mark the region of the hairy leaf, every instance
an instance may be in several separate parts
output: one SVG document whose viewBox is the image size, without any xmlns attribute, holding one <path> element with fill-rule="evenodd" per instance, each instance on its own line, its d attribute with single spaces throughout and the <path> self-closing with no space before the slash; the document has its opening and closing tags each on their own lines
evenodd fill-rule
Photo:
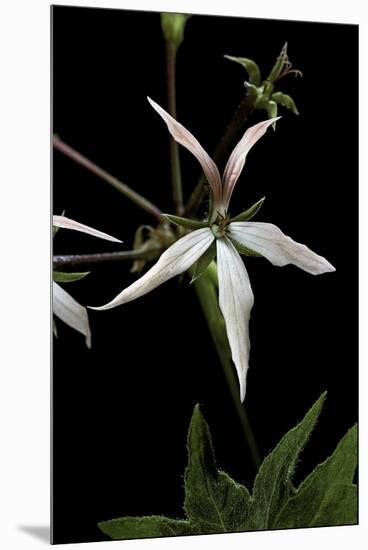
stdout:
<svg viewBox="0 0 368 550">
<path fill-rule="evenodd" d="M 350 484 L 336 484 L 329 489 L 321 503 L 310 524 L 311 527 L 356 524 L 357 522 L 357 506 L 358 502 L 356 485 Z"/>
<path fill-rule="evenodd" d="M 134 539 L 152 537 L 158 537 L 175 536 L 195 534 L 189 521 L 181 520 L 176 520 L 160 516 L 134 517 L 128 516 L 98 523 L 98 526 L 104 534 L 108 536 L 112 539 Z"/>
<path fill-rule="evenodd" d="M 353 480 L 357 463 L 357 428 L 355 424 L 347 433 L 340 442 L 332 455 L 324 462 L 318 465 L 315 469 L 300 485 L 295 496 L 288 501 L 280 512 L 279 517 L 276 519 L 274 527 L 281 528 L 288 528 L 307 527 L 313 525 L 313 521 L 321 508 L 328 494 L 336 484 L 350 486 Z M 334 497 L 333 491 L 329 497 L 328 502 Z"/>
<path fill-rule="evenodd" d="M 289 499 L 293 491 L 291 481 L 297 460 L 309 437 L 320 414 L 326 395 L 325 391 L 299 424 L 288 432 L 281 440 L 275 448 L 264 460 L 256 477 L 253 490 L 253 499 L 249 514 L 248 529 L 266 529 L 272 526 L 280 510 Z"/>
<path fill-rule="evenodd" d="M 250 500 L 250 496 L 246 488 L 238 484 L 225 473 L 217 470 L 211 435 L 208 426 L 197 405 L 194 410 L 188 434 L 188 465 L 185 472 L 185 502 L 184 507 L 190 521 L 203 533 L 209 533 L 228 532 L 242 530 L 244 524 L 247 517 Z"/>
</svg>

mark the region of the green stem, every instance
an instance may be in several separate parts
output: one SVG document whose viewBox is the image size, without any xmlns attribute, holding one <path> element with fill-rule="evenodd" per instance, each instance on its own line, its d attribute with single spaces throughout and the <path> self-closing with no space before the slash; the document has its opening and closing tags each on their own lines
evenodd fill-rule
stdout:
<svg viewBox="0 0 368 550">
<path fill-rule="evenodd" d="M 254 99 L 247 95 L 240 103 L 235 111 L 231 120 L 227 127 L 225 132 L 217 146 L 213 154 L 213 160 L 218 165 L 222 164 L 225 157 L 234 141 L 247 119 L 254 110 Z M 206 180 L 203 174 L 202 174 L 194 190 L 191 195 L 187 204 L 184 210 L 184 215 L 187 217 L 195 214 L 198 208 L 205 196 L 206 192 Z"/>
<path fill-rule="evenodd" d="M 224 320 L 218 304 L 217 291 L 216 287 L 217 283 L 216 269 L 216 265 L 213 261 L 205 272 L 197 279 L 193 283 L 212 336 L 232 398 L 245 438 L 256 472 L 261 464 L 261 458 L 248 416 L 240 400 L 238 387 L 231 358 L 231 353 L 227 338 Z"/>
<path fill-rule="evenodd" d="M 174 204 L 176 213 L 180 216 L 183 212 L 183 203 L 182 184 L 180 162 L 178 143 L 172 138 L 170 136 L 170 153 L 171 171 L 172 191 Z M 177 115 L 176 110 L 176 62 L 177 46 L 172 42 L 167 39 L 166 44 L 167 79 L 168 111 L 175 119 Z"/>
<path fill-rule="evenodd" d="M 53 269 L 56 270 L 65 268 L 67 269 L 78 266 L 102 264 L 110 262 L 144 260 L 151 260 L 157 258 L 162 251 L 158 249 L 144 250 L 137 249 L 128 251 L 105 253 L 86 254 L 74 255 L 59 255 L 53 256 Z"/>
<path fill-rule="evenodd" d="M 157 207 L 147 199 L 113 176 L 82 155 L 64 142 L 56 135 L 53 138 L 53 144 L 55 149 L 61 152 L 105 181 L 136 204 L 159 220 L 160 220 L 162 213 L 158 207 Z"/>
</svg>

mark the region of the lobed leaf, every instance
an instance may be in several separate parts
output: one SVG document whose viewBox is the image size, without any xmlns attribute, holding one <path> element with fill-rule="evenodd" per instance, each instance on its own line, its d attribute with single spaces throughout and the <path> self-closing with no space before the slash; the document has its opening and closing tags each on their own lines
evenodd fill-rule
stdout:
<svg viewBox="0 0 368 550">
<path fill-rule="evenodd" d="M 250 496 L 246 488 L 238 484 L 225 473 L 217 469 L 211 435 L 208 426 L 201 413 L 198 404 L 194 410 L 188 434 L 188 465 L 185 471 L 185 499 L 184 508 L 189 519 L 201 533 L 210 533 L 229 532 L 241 530 L 247 517 L 250 501 Z"/>
<path fill-rule="evenodd" d="M 98 526 L 103 533 L 113 539 L 135 539 L 153 537 L 177 536 L 195 534 L 189 521 L 172 519 L 161 516 L 153 516 L 143 517 L 125 517 L 99 522 Z"/>
<path fill-rule="evenodd" d="M 350 486 L 353 480 L 356 469 L 357 461 L 357 428 L 355 424 L 341 440 L 334 452 L 327 460 L 317 466 L 313 472 L 303 481 L 297 490 L 296 495 L 291 498 L 284 506 L 275 522 L 275 527 L 280 528 L 291 528 L 306 527 L 314 525 L 315 517 L 322 518 L 320 510 L 324 507 L 323 502 L 330 502 L 336 493 L 332 490 L 336 485 Z M 327 516 L 325 525 L 328 525 Z"/>
<path fill-rule="evenodd" d="M 280 510 L 290 498 L 293 492 L 291 481 L 297 460 L 309 437 L 316 423 L 324 403 L 326 392 L 324 392 L 308 412 L 302 421 L 285 435 L 271 453 L 264 460 L 255 479 L 253 491 L 253 499 L 249 514 L 248 529 L 254 530 L 271 528 Z"/>
</svg>

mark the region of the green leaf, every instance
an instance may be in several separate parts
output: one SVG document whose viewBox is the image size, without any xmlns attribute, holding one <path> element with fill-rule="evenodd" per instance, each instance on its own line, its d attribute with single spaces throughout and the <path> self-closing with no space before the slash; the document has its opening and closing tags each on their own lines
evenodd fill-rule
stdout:
<svg viewBox="0 0 368 550">
<path fill-rule="evenodd" d="M 275 103 L 287 108 L 293 112 L 294 114 L 299 115 L 299 112 L 293 99 L 288 95 L 281 92 L 276 92 L 272 94 L 271 99 Z"/>
<path fill-rule="evenodd" d="M 194 410 L 188 434 L 188 465 L 185 471 L 185 499 L 184 508 L 189 519 L 201 533 L 208 533 L 229 532 L 242 530 L 247 517 L 250 501 L 250 496 L 246 488 L 238 484 L 225 473 L 217 470 L 211 435 L 208 426 L 201 413 L 198 404 Z"/>
<path fill-rule="evenodd" d="M 194 230 L 206 227 L 208 227 L 208 222 L 203 222 L 199 221 L 168 214 L 162 214 L 162 216 L 170 222 L 176 225 L 184 227 L 188 229 Z"/>
<path fill-rule="evenodd" d="M 224 55 L 225 58 L 229 60 L 237 63 L 242 65 L 246 70 L 249 76 L 249 80 L 251 84 L 257 87 L 261 84 L 261 77 L 260 70 L 257 64 L 252 60 L 247 58 L 241 57 L 235 57 L 227 55 Z"/>
<path fill-rule="evenodd" d="M 264 201 L 265 201 L 265 197 L 263 197 L 249 208 L 248 209 L 237 216 L 231 219 L 230 222 L 233 222 L 248 221 L 254 217 L 258 212 L 262 206 Z"/>
<path fill-rule="evenodd" d="M 261 257 L 262 255 L 257 252 L 254 251 L 242 244 L 237 241 L 230 236 L 231 241 L 235 247 L 239 254 L 247 256 L 256 257 Z"/>
<path fill-rule="evenodd" d="M 65 272 L 53 271 L 53 279 L 55 282 L 59 282 L 64 283 L 77 281 L 82 279 L 87 276 L 90 272 Z"/>
<path fill-rule="evenodd" d="M 53 335 L 56 337 L 54 338 L 58 338 L 57 326 L 53 317 L 52 321 Z"/>
<path fill-rule="evenodd" d="M 216 244 L 217 243 L 213 242 L 203 255 L 197 260 L 193 266 L 193 275 L 191 281 L 192 284 L 197 278 L 201 276 L 208 267 L 215 257 L 216 253 Z"/>
<path fill-rule="evenodd" d="M 279 512 L 293 493 L 291 482 L 297 460 L 313 429 L 321 411 L 326 395 L 325 391 L 299 424 L 288 432 L 281 440 L 272 452 L 266 457 L 261 466 L 254 482 L 252 505 L 250 507 L 248 529 L 266 529 L 272 527 Z"/>
<path fill-rule="evenodd" d="M 358 503 L 357 490 L 357 486 L 352 484 L 336 484 L 329 489 L 314 516 L 310 524 L 311 527 L 357 524 L 357 507 Z"/>
<path fill-rule="evenodd" d="M 54 237 L 57 233 L 59 231 L 60 227 L 54 226 L 52 226 L 52 236 Z M 61 214 L 61 216 L 64 216 L 65 214 L 65 210 L 63 210 Z"/>
<path fill-rule="evenodd" d="M 152 537 L 158 537 L 175 536 L 195 534 L 190 523 L 184 520 L 176 520 L 160 516 L 153 516 L 143 517 L 124 517 L 98 523 L 98 526 L 103 533 L 113 539 L 134 539 Z"/>
<path fill-rule="evenodd" d="M 288 501 L 280 512 L 274 526 L 278 528 L 295 528 L 312 526 L 315 518 L 332 488 L 337 484 L 350 485 L 353 480 L 357 463 L 357 428 L 355 424 L 341 440 L 334 452 L 326 461 L 318 465 L 315 469 L 300 485 L 295 496 Z M 331 500 L 333 496 L 333 491 L 328 498 Z"/>
</svg>

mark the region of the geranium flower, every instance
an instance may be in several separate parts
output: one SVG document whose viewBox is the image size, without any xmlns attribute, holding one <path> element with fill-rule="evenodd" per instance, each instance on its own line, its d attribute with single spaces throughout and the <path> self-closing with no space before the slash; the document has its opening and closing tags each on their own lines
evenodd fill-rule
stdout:
<svg viewBox="0 0 368 550">
<path fill-rule="evenodd" d="M 53 280 L 53 312 L 55 316 L 71 327 L 85 336 L 86 345 L 89 349 L 91 346 L 91 332 L 89 322 L 87 309 L 79 303 L 57 283 Z M 64 228 L 81 232 L 106 240 L 117 242 L 121 242 L 120 240 L 105 233 L 63 216 L 53 215 L 53 226 L 59 228 Z M 81 278 L 86 274 L 81 274 Z M 69 280 L 78 280 L 76 278 Z"/>
<path fill-rule="evenodd" d="M 236 184 L 244 166 L 248 152 L 265 133 L 267 129 L 276 119 L 269 119 L 254 125 L 247 130 L 232 152 L 226 165 L 222 178 L 216 165 L 193 135 L 155 102 L 148 98 L 151 105 L 162 117 L 174 139 L 190 151 L 199 161 L 210 186 L 212 197 L 212 209 L 207 223 L 198 223 L 198 228 L 178 240 L 162 254 L 157 263 L 140 278 L 121 292 L 111 301 L 104 306 L 92 308 L 98 310 L 106 310 L 131 301 L 142 296 L 173 277 L 189 269 L 211 246 L 216 239 L 219 292 L 219 304 L 224 317 L 229 344 L 239 380 L 241 402 L 245 397 L 250 345 L 248 326 L 254 299 L 247 271 L 237 249 L 256 253 L 264 257 L 277 266 L 292 264 L 314 275 L 336 270 L 325 258 L 316 254 L 304 245 L 294 241 L 273 224 L 246 221 L 257 211 L 257 207 L 231 220 L 228 215 L 229 203 Z"/>
</svg>

